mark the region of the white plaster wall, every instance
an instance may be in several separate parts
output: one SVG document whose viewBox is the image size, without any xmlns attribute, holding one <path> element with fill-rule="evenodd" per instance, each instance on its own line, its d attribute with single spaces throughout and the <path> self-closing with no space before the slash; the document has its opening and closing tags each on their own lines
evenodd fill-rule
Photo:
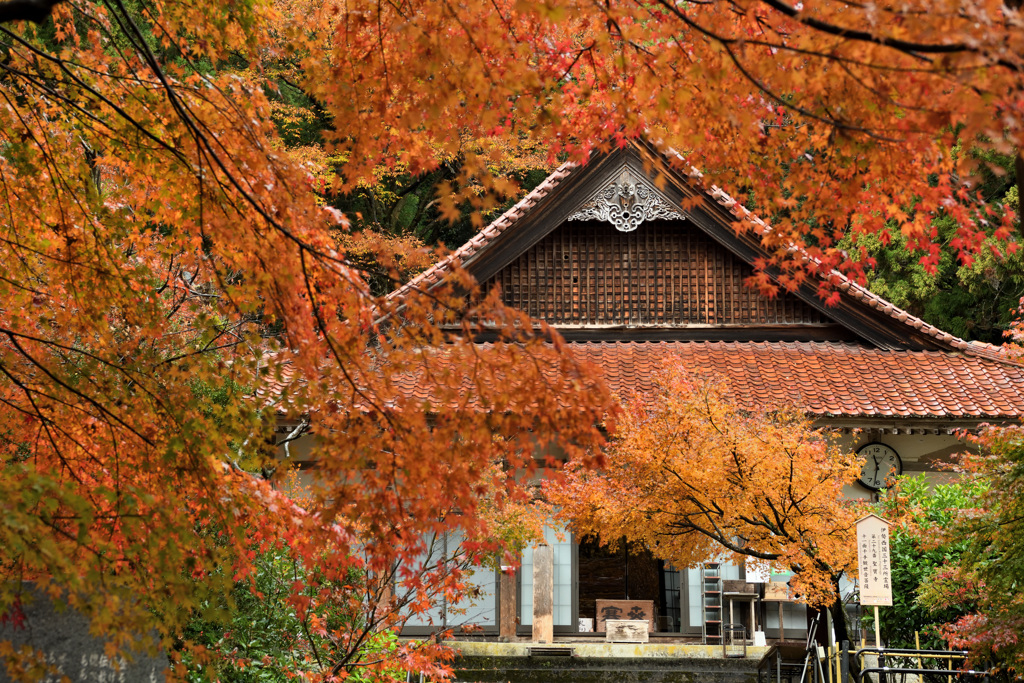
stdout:
<svg viewBox="0 0 1024 683">
<path fill-rule="evenodd" d="M 959 476 L 954 473 L 940 468 L 941 463 L 950 463 L 953 454 L 967 450 L 968 446 L 964 441 L 951 434 L 897 434 L 866 430 L 858 434 L 851 433 L 839 434 L 835 441 L 843 448 L 855 451 L 866 444 L 876 442 L 888 445 L 898 453 L 903 464 L 903 473 L 910 475 L 924 474 L 927 482 L 932 486 L 953 481 Z M 874 492 L 860 485 L 844 486 L 844 496 L 849 499 L 866 499 L 871 497 Z"/>
</svg>

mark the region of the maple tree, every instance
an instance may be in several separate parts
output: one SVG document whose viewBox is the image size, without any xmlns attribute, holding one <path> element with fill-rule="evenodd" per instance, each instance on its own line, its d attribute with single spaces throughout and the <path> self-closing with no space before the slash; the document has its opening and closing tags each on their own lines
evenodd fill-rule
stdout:
<svg viewBox="0 0 1024 683">
<path fill-rule="evenodd" d="M 368 575 L 355 564 L 349 566 L 343 583 L 315 557 L 304 556 L 281 543 L 254 545 L 249 560 L 251 576 L 233 581 L 229 593 L 208 592 L 201 609 L 195 611 L 179 636 L 193 645 L 184 653 L 190 680 L 207 681 L 225 680 L 238 681 L 293 680 L 314 673 L 347 673 L 346 680 L 363 681 L 406 680 L 410 659 L 401 656 L 395 627 L 381 627 L 397 615 L 422 618 L 425 611 L 435 617 L 446 611 L 449 626 L 438 620 L 434 634 L 422 640 L 432 644 L 447 631 L 475 633 L 474 619 L 465 617 L 466 609 L 477 604 L 472 576 L 494 572 L 512 554 L 543 535 L 540 509 L 527 500 L 499 505 L 496 495 L 485 495 L 477 514 L 492 522 L 484 537 L 460 538 L 459 524 L 444 517 L 452 512 L 439 508 L 434 521 L 447 531 L 426 533 L 418 556 L 393 565 L 389 571 Z M 452 651 L 429 646 L 414 653 L 423 663 L 417 668 L 442 674 L 452 658 Z M 315 505 L 293 472 L 285 480 L 290 494 L 305 506 Z M 493 550 L 485 553 L 473 548 L 473 542 Z"/>
<path fill-rule="evenodd" d="M 258 558 L 279 551 L 303 568 L 287 597 L 298 621 L 310 627 L 301 674 L 317 679 L 365 668 L 396 676 L 409 669 L 444 675 L 436 642 L 373 646 L 439 595 L 457 594 L 465 585 L 457 566 L 415 564 L 430 534 L 455 530 L 465 538 L 465 565 L 477 564 L 505 547 L 501 519 L 521 497 L 514 479 L 493 463 L 531 467 L 534 450 L 554 442 L 571 452 L 602 440 L 596 426 L 610 405 L 607 393 L 547 334 L 532 335 L 529 321 L 479 293 L 463 272 L 432 292 L 385 300 L 372 294 L 362 273 L 338 245 L 348 223 L 337 210 L 321 205 L 308 157 L 282 145 L 261 82 L 227 68 L 211 72 L 206 66 L 261 47 L 276 14 L 270 5 L 208 6 L 58 3 L 48 24 L 0 27 L 5 58 L 0 63 L 0 263 L 0 440 L 3 474 L 0 484 L 0 614 L 17 614 L 23 579 L 85 613 L 116 649 L 138 647 L 137 634 L 155 633 L 176 656 L 190 644 L 175 641 L 192 613 L 239 582 L 257 580 Z M 271 464 L 274 422 L 285 415 L 305 420 L 319 463 L 311 504 L 302 503 L 255 474 Z M 13 675 L 39 673 L 40 654 L 0 644 L 0 654 Z M 375 263 L 398 278 L 394 246 L 381 242 Z M 481 325 L 500 339 L 487 347 L 471 343 Z M 348 615 L 335 624 L 318 616 L 325 612 Z M 319 659 L 311 643 L 330 642 Z M 201 666 L 203 649 L 185 650 Z"/>
<path fill-rule="evenodd" d="M 950 215 L 942 214 L 932 221 L 936 241 L 943 246 L 943 252 L 934 272 L 928 272 L 913 252 L 907 249 L 906 240 L 901 234 L 893 234 L 886 245 L 880 235 L 859 235 L 846 237 L 841 243 L 847 249 L 864 248 L 875 264 L 866 274 L 866 286 L 888 301 L 939 328 L 966 340 L 977 340 L 998 345 L 1005 343 L 1004 335 L 1017 315 L 1018 302 L 1024 293 L 1024 253 L 1000 255 L 995 239 L 987 238 L 985 246 L 969 264 L 961 263 L 947 246 L 957 237 L 958 224 Z M 978 160 L 981 165 L 972 176 L 965 178 L 977 192 L 972 202 L 977 203 L 979 197 L 991 206 L 994 214 L 1000 216 L 1005 209 L 1019 210 L 1018 191 L 1013 172 L 1014 158 L 1006 155 L 979 155 Z"/>
<path fill-rule="evenodd" d="M 990 238 L 1010 249 L 1014 213 L 990 214 L 962 181 L 972 159 L 949 154 L 958 138 L 1015 154 L 1019 144 L 1021 34 L 1018 8 L 997 2 L 809 3 L 806 8 L 776 0 L 699 3 L 460 2 L 396 3 L 264 0 L 230 3 L 16 0 L 0 3 L 0 412 L 4 476 L 0 481 L 0 565 L 6 578 L 31 578 L 80 607 L 120 646 L 155 622 L 166 636 L 181 622 L 153 605 L 186 609 L 252 571 L 251 545 L 280 543 L 344 581 L 352 568 L 378 578 L 422 550 L 423 534 L 458 526 L 486 553 L 495 549 L 480 495 L 515 498 L 515 489 L 490 466 L 528 461 L 539 440 L 556 439 L 572 454 L 596 443 L 609 398 L 546 334 L 523 337 L 533 324 L 481 296 L 458 270 L 444 288 L 395 300 L 376 297 L 344 245 L 348 221 L 326 200 L 388 171 L 413 177 L 455 157 L 461 165 L 436 204 L 442 216 L 455 217 L 464 203 L 486 213 L 517 188 L 493 166 L 514 144 L 545 145 L 550 155 L 582 160 L 590 150 L 645 132 L 686 154 L 713 181 L 744 197 L 776 224 L 764 237 L 783 286 L 793 286 L 809 270 L 861 270 L 836 241 L 849 231 L 886 233 L 889 218 L 930 266 L 938 259 L 930 218 L 943 211 L 958 223 L 948 246 L 966 260 Z M 306 417 L 321 446 L 317 507 L 303 507 L 256 476 L 278 410 Z M 281 77 L 318 109 L 316 124 L 289 138 Z M 387 239 L 359 244 L 388 278 L 400 279 L 404 251 Z M 366 631 L 343 630 L 336 664 L 356 664 Z M 381 606 L 378 632 L 401 622 L 380 583 L 367 583 Z M 403 645 L 373 666 L 430 666 Z M 481 323 L 512 343 L 481 347 L 468 342 Z M 14 607 L 14 583 L 0 587 L 0 611 Z M 459 580 L 441 575 L 427 582 L 454 591 Z M 15 667 L 29 655 L 3 652 Z"/>
<path fill-rule="evenodd" d="M 624 539 L 679 567 L 693 567 L 715 556 L 756 563 L 795 573 L 789 582 L 799 599 L 812 605 L 832 609 L 839 639 L 846 638 L 845 617 L 839 593 L 839 579 L 844 572 L 852 574 L 856 569 L 855 507 L 842 500 L 842 487 L 858 478 L 855 457 L 835 446 L 798 411 L 784 406 L 765 406 L 755 410 L 740 409 L 723 380 L 712 377 L 692 377 L 680 364 L 667 361 L 656 380 L 654 392 L 629 399 L 606 454 L 606 465 L 597 472 L 581 462 L 568 462 L 566 481 L 545 488 L 549 500 L 576 533 L 612 544 Z"/>
<path fill-rule="evenodd" d="M 943 560 L 924 578 L 918 591 L 918 602 L 933 614 L 947 617 L 937 630 L 949 648 L 965 648 L 969 653 L 967 665 L 1003 672 L 1017 680 L 1024 669 L 1024 647 L 1020 635 L 1024 626 L 1024 607 L 1017 589 L 1024 574 L 1021 543 L 1022 535 L 1021 485 L 1024 480 L 1024 432 L 1019 425 L 990 425 L 966 438 L 971 449 L 958 455 L 953 468 L 961 478 L 960 487 L 964 492 L 953 516 L 946 512 L 940 529 L 918 529 L 912 519 L 922 513 L 912 505 L 914 495 L 905 495 L 898 488 L 889 503 L 905 519 L 910 518 L 909 530 L 925 537 L 918 541 L 930 548 L 940 544 L 956 547 L 956 552 L 943 551 Z M 1019 315 L 1007 332 L 1010 342 L 1003 348 L 1008 360 L 1020 361 L 1024 324 Z"/>
<path fill-rule="evenodd" d="M 972 543 L 971 535 L 965 535 L 960 527 L 960 519 L 977 505 L 978 497 L 984 494 L 987 484 L 976 478 L 963 478 L 954 482 L 930 486 L 925 475 L 899 477 L 880 497 L 878 514 L 891 523 L 890 541 L 893 606 L 880 611 L 881 632 L 889 647 L 912 649 L 920 648 L 938 650 L 949 649 L 947 640 L 941 636 L 941 628 L 976 609 L 976 605 L 966 598 L 966 591 L 962 591 L 956 601 L 946 601 L 941 605 L 927 598 L 938 577 L 948 574 L 951 567 L 961 562 L 964 553 Z M 867 613 L 864 620 L 873 622 L 873 617 Z"/>
</svg>

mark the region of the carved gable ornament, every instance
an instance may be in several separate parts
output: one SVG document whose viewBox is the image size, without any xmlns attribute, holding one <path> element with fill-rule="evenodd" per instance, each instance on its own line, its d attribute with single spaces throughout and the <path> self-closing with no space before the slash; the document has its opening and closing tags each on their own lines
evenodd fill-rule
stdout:
<svg viewBox="0 0 1024 683">
<path fill-rule="evenodd" d="M 617 176 L 574 211 L 567 220 L 596 220 L 610 222 L 618 231 L 629 232 L 636 230 L 643 222 L 660 219 L 685 219 L 685 215 L 670 205 L 664 196 L 645 178 L 637 176 L 628 167 L 624 167 Z"/>
</svg>

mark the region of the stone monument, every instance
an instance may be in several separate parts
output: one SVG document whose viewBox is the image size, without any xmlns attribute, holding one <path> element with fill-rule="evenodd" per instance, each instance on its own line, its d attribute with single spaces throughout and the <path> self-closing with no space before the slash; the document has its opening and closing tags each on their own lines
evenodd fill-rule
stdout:
<svg viewBox="0 0 1024 683">
<path fill-rule="evenodd" d="M 61 675 L 50 675 L 43 679 L 43 683 L 58 683 L 64 675 L 74 683 L 162 683 L 170 663 L 165 653 L 155 657 L 141 652 L 113 661 L 105 654 L 104 641 L 89 633 L 89 623 L 85 616 L 70 608 L 59 609 L 46 594 L 26 585 L 25 598 L 16 615 L 8 614 L 5 619 L 0 619 L 0 641 L 11 641 L 16 651 L 25 644 L 45 654 L 47 663 L 57 668 Z M 6 666 L 0 662 L 0 683 L 11 683 Z"/>
</svg>

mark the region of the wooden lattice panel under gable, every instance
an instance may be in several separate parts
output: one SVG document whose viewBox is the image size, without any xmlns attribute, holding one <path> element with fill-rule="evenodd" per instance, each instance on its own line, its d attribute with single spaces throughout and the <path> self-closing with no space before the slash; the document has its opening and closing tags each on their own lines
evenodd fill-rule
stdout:
<svg viewBox="0 0 1024 683">
<path fill-rule="evenodd" d="M 765 325 L 820 323 L 828 321 L 821 313 L 794 295 L 783 293 L 771 299 L 744 285 L 753 268 L 733 255 L 687 221 L 656 221 L 644 224 L 634 232 L 620 232 L 606 222 L 588 221 L 563 224 L 487 281 L 484 287 L 500 286 L 504 302 L 535 317 L 557 325 Z"/>
</svg>

